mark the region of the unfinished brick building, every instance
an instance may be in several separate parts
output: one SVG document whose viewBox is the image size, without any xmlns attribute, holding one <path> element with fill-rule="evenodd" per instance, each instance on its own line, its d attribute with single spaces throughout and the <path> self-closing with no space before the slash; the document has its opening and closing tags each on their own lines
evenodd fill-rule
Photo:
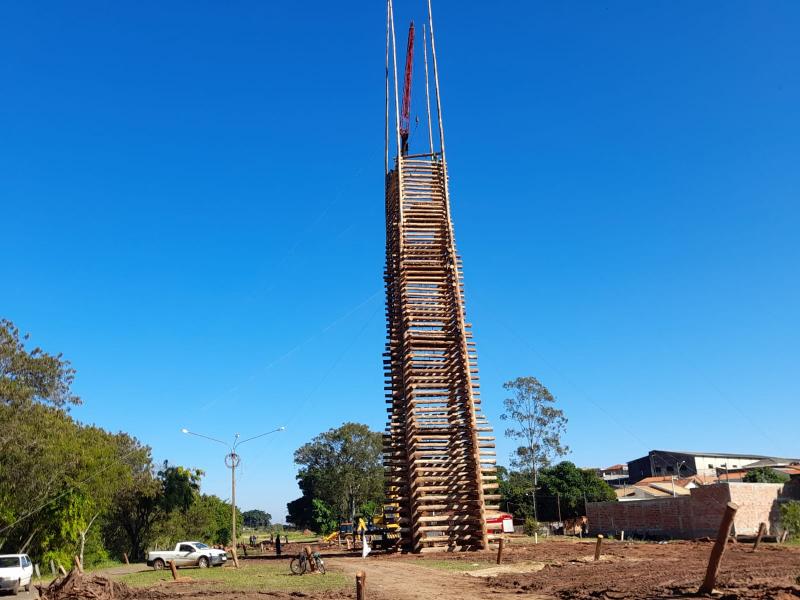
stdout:
<svg viewBox="0 0 800 600">
<path fill-rule="evenodd" d="M 590 533 L 617 535 L 624 530 L 628 536 L 683 538 L 689 539 L 716 535 L 726 504 L 731 501 L 740 506 L 732 526 L 732 535 L 754 535 L 762 522 L 768 525 L 767 533 L 775 535 L 781 527 L 779 506 L 783 502 L 800 499 L 800 478 L 784 484 L 727 482 L 693 488 L 687 496 L 660 498 L 632 501 L 587 503 L 587 512 Z"/>
<path fill-rule="evenodd" d="M 465 314 L 461 262 L 456 250 L 450 211 L 450 203 L 432 16 L 428 14 L 437 115 L 438 146 L 435 150 L 428 92 L 427 30 L 423 27 L 429 151 L 409 155 L 409 127 L 415 32 L 413 22 L 409 31 L 402 108 L 399 99 L 393 9 L 391 0 L 387 4 L 386 158 L 385 162 L 387 343 L 384 362 L 389 417 L 385 436 L 384 459 L 387 498 L 399 527 L 402 548 L 413 551 L 478 549 L 485 548 L 492 534 L 486 530 L 486 510 L 498 508 L 487 504 L 500 498 L 492 492 L 496 487 L 493 431 L 480 411 L 476 352 Z M 391 170 L 389 162 L 390 53 L 393 57 L 396 153 Z"/>
</svg>

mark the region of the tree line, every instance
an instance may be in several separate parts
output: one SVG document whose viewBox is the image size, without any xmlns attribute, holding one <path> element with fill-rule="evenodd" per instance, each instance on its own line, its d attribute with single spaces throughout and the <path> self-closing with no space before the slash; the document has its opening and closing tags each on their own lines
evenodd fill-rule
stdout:
<svg viewBox="0 0 800 600">
<path fill-rule="evenodd" d="M 70 414 L 70 408 L 83 402 L 70 390 L 76 373 L 67 360 L 36 347 L 27 349 L 28 338 L 9 320 L 0 320 L 0 553 L 27 553 L 36 561 L 46 565 L 50 560 L 68 567 L 77 554 L 88 567 L 127 555 L 132 560 L 141 559 L 148 548 L 176 543 L 179 539 L 192 538 L 223 544 L 230 543 L 231 505 L 216 496 L 200 493 L 202 471 L 165 462 L 155 466 L 150 448 L 125 432 L 114 433 L 78 422 Z M 260 516 L 259 523 L 270 522 L 268 513 Z"/>
</svg>

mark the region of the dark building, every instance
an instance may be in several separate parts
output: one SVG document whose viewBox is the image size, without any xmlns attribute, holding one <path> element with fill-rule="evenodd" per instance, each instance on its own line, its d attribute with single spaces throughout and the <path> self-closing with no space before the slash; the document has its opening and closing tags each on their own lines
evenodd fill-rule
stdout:
<svg viewBox="0 0 800 600">
<path fill-rule="evenodd" d="M 685 477 L 694 475 L 707 476 L 716 476 L 718 472 L 730 469 L 739 469 L 761 461 L 770 460 L 776 463 L 785 464 L 791 464 L 800 462 L 798 458 L 783 458 L 755 455 L 703 452 L 652 450 L 648 455 L 628 462 L 628 469 L 629 483 L 633 484 L 647 477 L 658 476 L 668 476 Z"/>
</svg>

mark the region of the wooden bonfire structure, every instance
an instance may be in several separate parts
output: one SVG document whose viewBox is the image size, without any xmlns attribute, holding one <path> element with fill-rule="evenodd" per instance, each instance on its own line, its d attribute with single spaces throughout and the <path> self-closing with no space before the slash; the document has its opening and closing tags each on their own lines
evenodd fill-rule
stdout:
<svg viewBox="0 0 800 600">
<path fill-rule="evenodd" d="M 399 525 L 401 548 L 412 551 L 485 549 L 496 532 L 486 530 L 486 510 L 497 510 L 496 482 L 493 431 L 480 411 L 477 357 L 470 327 L 465 318 L 461 261 L 456 251 L 450 206 L 433 23 L 429 0 L 428 11 L 439 147 L 435 149 L 428 80 L 428 38 L 423 25 L 428 152 L 420 154 L 409 154 L 409 129 L 415 31 L 413 22 L 409 30 L 402 105 L 399 100 L 393 5 L 387 0 L 385 187 L 386 215 L 386 262 L 385 275 L 388 336 L 384 361 L 389 418 L 384 441 L 384 468 L 389 518 Z M 394 136 L 390 136 L 390 82 L 394 79 Z M 390 146 L 396 147 L 397 154 L 390 169 Z M 394 77 L 390 77 L 390 54 Z"/>
</svg>

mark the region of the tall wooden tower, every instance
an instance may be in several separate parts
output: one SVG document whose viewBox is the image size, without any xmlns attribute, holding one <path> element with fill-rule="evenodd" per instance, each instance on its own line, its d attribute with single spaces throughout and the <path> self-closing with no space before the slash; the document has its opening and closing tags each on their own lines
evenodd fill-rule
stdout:
<svg viewBox="0 0 800 600">
<path fill-rule="evenodd" d="M 486 528 L 486 510 L 497 510 L 495 459 L 493 431 L 481 413 L 475 344 L 465 314 L 461 261 L 456 251 L 450 205 L 433 23 L 429 0 L 428 15 L 437 116 L 438 146 L 435 150 L 428 81 L 428 38 L 423 26 L 429 149 L 426 153 L 409 154 L 409 127 L 414 38 L 414 23 L 409 30 L 402 108 L 399 99 L 393 5 L 388 0 L 386 63 L 386 153 L 385 157 L 387 342 L 384 362 L 389 417 L 384 442 L 384 463 L 387 500 L 400 527 L 402 548 L 413 551 L 482 549 L 495 534 Z M 390 81 L 394 80 L 395 144 L 389 143 Z M 390 146 L 397 148 L 390 170 Z M 394 76 L 390 77 L 390 55 Z"/>
</svg>

